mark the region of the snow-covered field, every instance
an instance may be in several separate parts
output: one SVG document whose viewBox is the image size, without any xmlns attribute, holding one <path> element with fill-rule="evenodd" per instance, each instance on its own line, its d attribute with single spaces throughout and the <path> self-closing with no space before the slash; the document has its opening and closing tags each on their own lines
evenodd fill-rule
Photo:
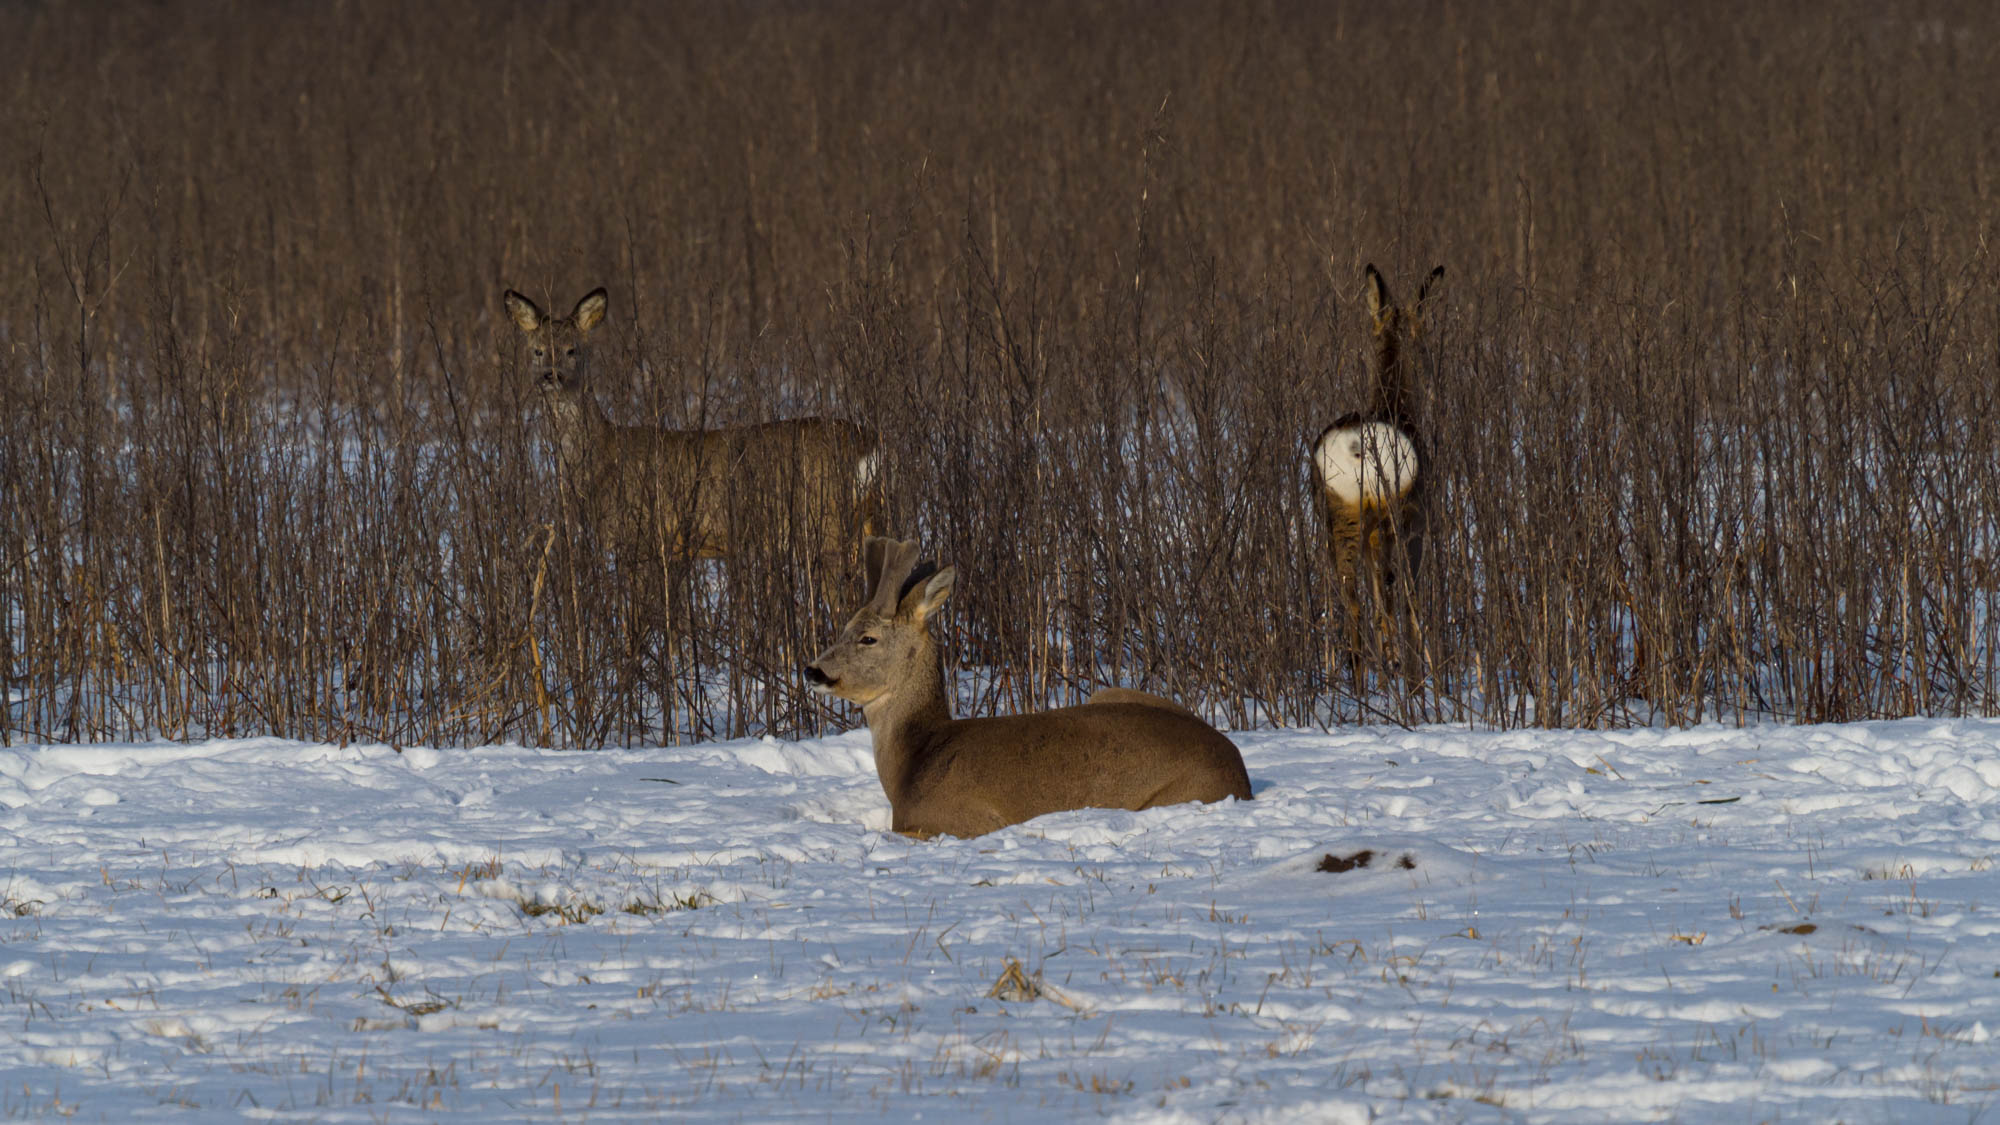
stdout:
<svg viewBox="0 0 2000 1125">
<path fill-rule="evenodd" d="M 0 749 L 0 1112 L 102 1119 L 478 1120 L 1022 1120 L 1967 1122 L 2000 1113 L 2000 721 L 1909 721 L 1824 727 L 1507 733 L 1382 728 L 1237 734 L 1259 797 L 1253 803 L 1055 815 L 978 840 L 915 842 L 891 835 L 865 732 L 800 743 L 750 741 L 648 751 L 431 750 L 258 741 Z"/>
</svg>

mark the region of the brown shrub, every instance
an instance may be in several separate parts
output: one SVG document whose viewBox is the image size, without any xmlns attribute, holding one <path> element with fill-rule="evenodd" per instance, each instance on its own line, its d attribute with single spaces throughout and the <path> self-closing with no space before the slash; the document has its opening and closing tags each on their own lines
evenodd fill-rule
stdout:
<svg viewBox="0 0 2000 1125">
<path fill-rule="evenodd" d="M 1999 305 L 1993 255 L 2000 20 L 1989 6 L 1437 3 L 1368 7 L 1285 3 L 402 5 L 10 5 L 0 15 L 10 61 L 0 152 L 0 670 L 9 698 L 0 737 L 62 739 L 255 733 L 442 743 L 512 738 L 578 745 L 817 729 L 830 718 L 799 690 L 796 670 L 856 594 L 772 526 L 728 564 L 616 559 L 552 499 L 537 417 L 497 300 L 506 285 L 552 302 L 607 284 L 621 377 L 599 391 L 614 418 L 680 426 L 828 412 L 879 427 L 888 450 L 889 524 L 978 578 L 954 616 L 977 710 L 1071 700 L 1103 680 L 1168 692 L 1236 725 L 1389 718 L 1556 724 L 1992 711 Z M 1412 692 L 1365 662 L 1341 669 L 1329 562 L 1306 496 L 1305 443 L 1360 393 L 1359 266 L 1372 259 L 1397 278 L 1450 266 L 1417 403 L 1437 474 L 1424 570 L 1414 587 L 1426 676 Z"/>
</svg>

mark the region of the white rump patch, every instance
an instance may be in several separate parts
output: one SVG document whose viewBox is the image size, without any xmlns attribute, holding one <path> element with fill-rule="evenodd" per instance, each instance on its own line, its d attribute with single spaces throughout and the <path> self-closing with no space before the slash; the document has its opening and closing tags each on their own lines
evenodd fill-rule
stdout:
<svg viewBox="0 0 2000 1125">
<path fill-rule="evenodd" d="M 1374 421 L 1326 431 L 1321 437 L 1312 455 L 1320 482 L 1334 497 L 1348 504 L 1381 504 L 1404 496 L 1416 485 L 1417 453 L 1413 442 L 1398 428 L 1386 422 Z"/>
<path fill-rule="evenodd" d="M 857 462 L 855 473 L 856 486 L 863 489 L 871 487 L 875 484 L 879 468 L 879 450 L 871 450 Z"/>
</svg>

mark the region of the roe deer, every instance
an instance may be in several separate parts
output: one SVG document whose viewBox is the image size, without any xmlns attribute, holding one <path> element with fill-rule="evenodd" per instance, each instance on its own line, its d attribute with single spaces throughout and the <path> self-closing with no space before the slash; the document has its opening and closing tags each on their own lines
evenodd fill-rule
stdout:
<svg viewBox="0 0 2000 1125">
<path fill-rule="evenodd" d="M 806 418 L 708 430 L 675 430 L 614 424 L 605 414 L 591 391 L 591 335 L 606 314 L 607 293 L 600 287 L 581 298 L 567 318 L 553 318 L 511 288 L 503 296 L 510 319 L 526 335 L 532 373 L 536 374 L 552 424 L 565 485 L 602 534 L 620 543 L 642 542 L 663 530 L 668 550 L 702 558 L 731 554 L 740 528 L 732 527 L 732 513 L 743 518 L 743 502 L 767 505 L 823 556 L 839 555 L 872 524 L 878 459 L 875 443 L 858 425 L 836 419 Z"/>
<path fill-rule="evenodd" d="M 865 544 L 866 601 L 837 637 L 804 671 L 813 690 L 860 704 L 872 735 L 877 774 L 892 807 L 892 829 L 909 835 L 975 837 L 1049 812 L 1094 807 L 1136 810 L 1193 801 L 1250 800 L 1251 790 L 1241 755 L 1232 742 L 1189 710 L 1159 696 L 1124 688 L 1103 689 L 1081 705 L 1033 714 L 953 720 L 944 683 L 941 655 L 926 624 L 952 592 L 956 572 L 918 561 L 916 543 L 869 537 Z"/>
<path fill-rule="evenodd" d="M 1372 393 L 1367 409 L 1346 414 L 1324 429 L 1313 443 L 1311 460 L 1316 491 L 1327 530 L 1340 594 L 1347 610 L 1353 653 L 1362 649 L 1362 586 L 1371 590 L 1377 633 L 1390 667 L 1401 665 L 1406 608 L 1397 586 L 1415 574 L 1421 555 L 1421 523 L 1428 485 L 1425 445 L 1408 411 L 1406 373 L 1421 342 L 1425 302 L 1444 271 L 1440 265 L 1429 274 L 1412 305 L 1400 306 L 1393 301 L 1379 272 L 1371 263 L 1365 269 L 1365 298 L 1372 335 L 1371 363 Z"/>
</svg>

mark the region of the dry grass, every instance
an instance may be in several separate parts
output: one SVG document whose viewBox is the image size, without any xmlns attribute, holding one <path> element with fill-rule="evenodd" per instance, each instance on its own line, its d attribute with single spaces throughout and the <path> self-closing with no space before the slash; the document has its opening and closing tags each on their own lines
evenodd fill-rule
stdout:
<svg viewBox="0 0 2000 1125">
<path fill-rule="evenodd" d="M 1808 719 L 1993 711 L 2000 300 L 1991 250 L 2000 162 L 2000 18 L 1988 5 L 1456 4 L 690 4 L 575 7 L 349 4 L 10 6 L 0 209 L 0 738 L 64 739 L 254 733 L 446 743 L 511 738 L 571 745 L 817 729 L 830 717 L 797 688 L 797 671 L 856 593 L 791 542 L 775 512 L 730 565 L 614 556 L 562 509 L 498 292 L 511 285 L 553 305 L 609 285 L 618 376 L 598 391 L 614 418 L 682 426 L 827 412 L 881 429 L 893 529 L 920 536 L 967 577 L 950 648 L 991 671 L 976 709 L 1065 701 L 1108 679 L 1168 692 L 1237 725 L 1398 718 L 1571 725 L 1771 714 Z M 1438 476 L 1424 572 L 1412 590 L 1424 649 L 1418 687 L 1336 652 L 1338 601 L 1306 492 L 1305 442 L 1361 395 L 1360 265 L 1372 259 L 1405 284 L 1435 261 L 1450 267 L 1416 401 Z"/>
</svg>

